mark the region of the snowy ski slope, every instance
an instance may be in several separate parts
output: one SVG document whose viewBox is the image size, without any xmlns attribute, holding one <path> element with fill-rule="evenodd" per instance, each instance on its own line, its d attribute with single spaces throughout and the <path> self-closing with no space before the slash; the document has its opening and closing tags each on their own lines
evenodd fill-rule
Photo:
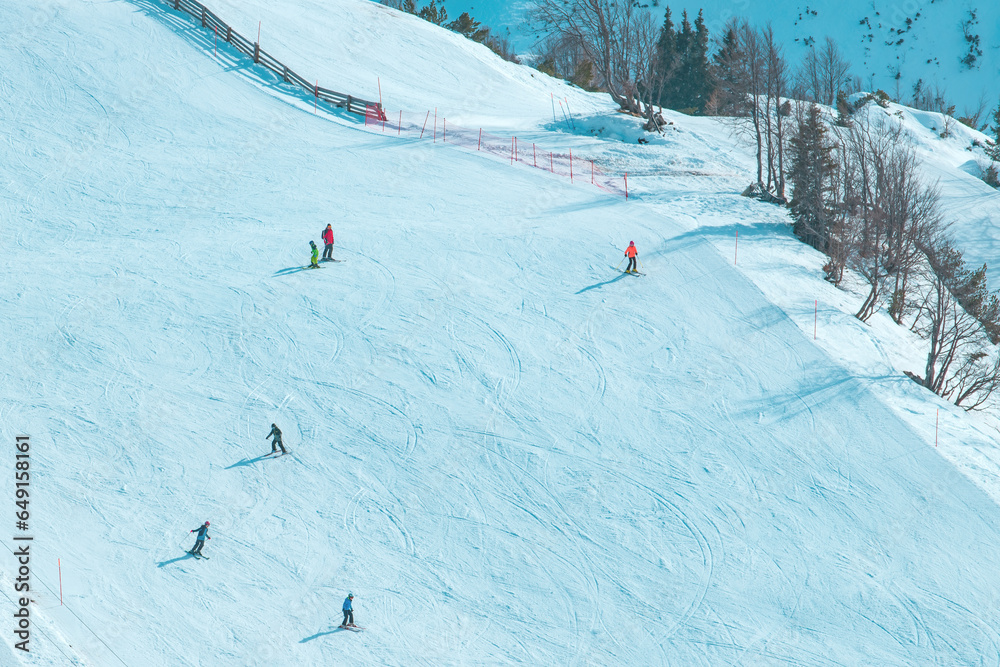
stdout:
<svg viewBox="0 0 1000 667">
<path fill-rule="evenodd" d="M 305 75 L 325 65 L 331 88 L 349 90 L 378 74 L 410 106 L 452 105 L 471 124 L 506 127 L 593 155 L 636 174 L 638 202 L 456 149 L 371 133 L 358 117 L 312 112 L 312 104 L 240 60 L 158 4 L 119 2 L 0 5 L 0 19 L 13 30 L 0 44 L 3 138 L 0 144 L 0 245 L 8 261 L 0 294 L 0 352 L 6 380 L 0 389 L 0 438 L 28 432 L 33 440 L 33 653 L 21 656 L 4 630 L 0 664 L 48 665 L 539 664 L 992 664 L 1000 660 L 995 489 L 962 467 L 979 462 L 955 440 L 991 457 L 988 421 L 972 422 L 906 383 L 882 346 L 893 333 L 878 319 L 870 330 L 849 320 L 850 296 L 827 286 L 821 341 L 806 334 L 821 258 L 789 239 L 780 210 L 737 197 L 749 174 L 747 158 L 718 121 L 694 118 L 647 148 L 610 140 L 636 131 L 600 97 L 578 94 L 578 133 L 555 132 L 545 117 L 556 82 L 484 57 L 482 49 L 410 20 L 366 22 L 381 7 L 352 0 L 296 5 L 272 39 L 295 50 L 273 52 Z M 307 272 L 308 244 L 330 222 L 341 262 Z M 613 269 L 629 239 L 635 239 L 647 277 L 625 276 Z M 191 527 L 212 521 L 206 562 L 186 558 Z M 304 46 L 322 24 L 332 44 L 367 44 L 322 58 Z M 293 455 L 261 460 L 270 423 L 280 425 Z M 448 57 L 482 94 L 465 98 L 435 59 Z M 361 634 L 338 632 L 340 603 L 352 590 Z M 11 613 L 13 559 L 0 558 L 0 607 Z M 926 419 L 940 406 L 949 442 L 936 452 Z M 61 559 L 65 606 L 59 607 L 56 559 Z M 739 264 L 734 268 L 731 239 L 740 230 Z M 12 498 L 12 476 L 5 474 L 0 498 Z"/>
</svg>

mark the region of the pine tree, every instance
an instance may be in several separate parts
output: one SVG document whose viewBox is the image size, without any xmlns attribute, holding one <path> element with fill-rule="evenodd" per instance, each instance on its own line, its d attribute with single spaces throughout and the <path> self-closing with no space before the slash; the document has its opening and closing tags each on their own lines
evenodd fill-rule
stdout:
<svg viewBox="0 0 1000 667">
<path fill-rule="evenodd" d="M 987 149 L 988 156 L 995 162 L 1000 162 L 1000 105 L 999 105 L 992 115 L 992 119 L 994 123 L 993 127 L 990 128 L 994 135 L 994 143 L 993 147 Z"/>
<path fill-rule="evenodd" d="M 657 52 L 656 75 L 658 82 L 658 88 L 655 102 L 659 105 L 667 107 L 671 106 L 668 97 L 676 71 L 678 63 L 677 38 L 671 18 L 671 11 L 668 5 L 665 11 L 665 17 L 657 45 Z"/>
<path fill-rule="evenodd" d="M 804 242 L 824 252 L 828 250 L 833 219 L 830 203 L 836 164 L 831 154 L 834 148 L 829 142 L 819 106 L 812 105 L 805 118 L 799 121 L 796 134 L 790 141 L 791 147 L 789 180 L 794 188 L 790 208 L 794 219 L 793 232 Z"/>
<path fill-rule="evenodd" d="M 417 15 L 421 18 L 437 25 L 443 25 L 447 19 L 447 12 L 443 5 L 439 9 L 436 4 L 436 0 L 430 0 L 430 3 L 424 7 L 420 9 Z"/>
<path fill-rule="evenodd" d="M 738 92 L 741 87 L 740 77 L 741 65 L 744 55 L 740 47 L 735 24 L 731 21 L 726 27 L 725 33 L 722 39 L 720 50 L 713 56 L 713 78 L 717 83 L 714 89 L 713 112 L 721 115 L 732 116 L 741 115 L 745 100 Z"/>
<path fill-rule="evenodd" d="M 713 90 L 714 86 L 708 60 L 709 34 L 704 22 L 703 11 L 699 10 L 698 16 L 695 22 L 695 32 L 688 50 L 689 70 L 689 91 L 688 106 L 697 109 L 698 113 L 703 113 Z"/>
<path fill-rule="evenodd" d="M 689 89 L 691 76 L 690 71 L 691 67 L 690 52 L 694 37 L 694 33 L 686 11 L 682 13 L 681 29 L 676 34 L 675 46 L 677 57 L 677 65 L 675 73 L 667 87 L 667 106 L 672 109 L 683 110 L 689 109 L 690 93 Z"/>
<path fill-rule="evenodd" d="M 481 27 L 481 23 L 473 19 L 468 12 L 463 12 L 458 18 L 445 26 L 449 29 L 462 35 L 469 39 L 480 43 L 484 43 L 489 34 L 489 29 Z"/>
</svg>

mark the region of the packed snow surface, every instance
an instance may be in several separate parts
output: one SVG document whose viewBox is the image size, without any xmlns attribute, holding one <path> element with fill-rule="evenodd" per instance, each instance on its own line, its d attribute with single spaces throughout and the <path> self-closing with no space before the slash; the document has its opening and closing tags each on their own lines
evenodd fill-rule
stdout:
<svg viewBox="0 0 1000 667">
<path fill-rule="evenodd" d="M 176 13 L 155 2 L 0 4 L 4 140 L 0 145 L 0 243 L 7 262 L 0 294 L 0 436 L 32 436 L 32 653 L 15 651 L 12 630 L 3 630 L 0 663 L 32 665 L 559 664 L 995 664 L 1000 658 L 994 424 L 937 401 L 899 373 L 919 356 L 919 344 L 877 316 L 869 328 L 850 318 L 854 296 L 820 280 L 822 258 L 790 238 L 784 211 L 736 196 L 751 176 L 747 153 L 722 121 L 673 115 L 669 133 L 646 147 L 634 143 L 634 121 L 615 114 L 607 101 L 496 59 L 432 26 L 359 0 L 293 3 L 267 21 L 273 54 L 331 88 L 370 98 L 376 76 L 402 109 L 450 106 L 469 124 L 508 128 L 634 174 L 633 201 L 469 151 L 366 128 L 361 118 L 323 109 L 253 65 Z M 308 245 L 329 222 L 336 234 L 335 262 L 307 271 Z M 0 609 L 13 614 L 15 561 L 0 559 Z M 645 277 L 615 271 L 628 240 L 636 240 Z M 545 118 L 555 94 L 574 105 L 579 122 L 561 125 Z M 939 166 L 976 197 L 974 177 L 948 165 L 965 149 L 956 143 Z M 341 603 L 350 591 L 362 633 L 338 631 Z M 272 459 L 263 437 L 276 422 L 292 454 Z M 204 520 L 213 523 L 203 561 L 185 555 Z M 266 3 L 248 3 L 230 19 L 246 34 Z M 2 497 L 13 504 L 13 474 L 3 474 Z M 226 20 L 237 3 L 221 2 L 215 11 Z M 933 447 L 938 410 L 942 443 Z"/>
</svg>

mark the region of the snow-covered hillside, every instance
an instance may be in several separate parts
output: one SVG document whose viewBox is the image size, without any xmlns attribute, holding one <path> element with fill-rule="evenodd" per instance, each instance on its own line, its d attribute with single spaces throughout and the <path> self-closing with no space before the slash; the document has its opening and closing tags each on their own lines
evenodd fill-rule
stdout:
<svg viewBox="0 0 1000 667">
<path fill-rule="evenodd" d="M 8 260 L 0 292 L 0 438 L 32 435 L 33 653 L 22 655 L 4 630 L 0 664 L 50 665 L 537 664 L 976 664 L 1000 660 L 997 558 L 1000 516 L 984 471 L 995 451 L 985 429 L 903 379 L 884 340 L 850 318 L 849 296 L 819 279 L 819 256 L 790 239 L 783 211 L 735 195 L 749 179 L 749 160 L 721 121 L 676 117 L 668 135 L 648 146 L 618 141 L 636 131 L 601 95 L 568 97 L 581 118 L 575 134 L 549 126 L 550 93 L 572 95 L 560 83 L 487 56 L 483 49 L 412 18 L 366 20 L 388 10 L 360 0 L 291 4 L 262 25 L 264 48 L 325 86 L 371 97 L 380 78 L 389 109 L 451 106 L 470 126 L 507 127 L 635 174 L 636 201 L 459 149 L 365 130 L 362 119 L 319 109 L 240 58 L 158 3 L 0 4 L 3 25 L 0 166 L 0 248 Z M 307 272 L 308 244 L 330 222 L 340 262 Z M 220 4 L 216 12 L 251 36 L 258 3 Z M 0 558 L 0 610 L 13 614 L 14 559 Z M 645 277 L 614 270 L 630 238 L 639 246 Z M 337 632 L 341 601 L 353 591 L 361 633 Z M 264 460 L 270 423 L 280 425 L 293 455 Z M 186 556 L 195 526 L 213 522 L 204 563 Z M 814 299 L 823 299 L 818 341 L 805 332 Z M 933 418 L 940 408 L 945 458 L 933 446 Z M 0 497 L 13 504 L 13 474 L 4 474 Z M 446 51 L 459 59 L 454 69 L 436 58 Z M 65 606 L 58 605 L 60 559 Z"/>
<path fill-rule="evenodd" d="M 701 0 L 690 2 L 660 2 L 649 9 L 662 22 L 664 7 L 670 6 L 676 23 L 686 9 L 692 22 L 701 8 L 711 35 L 720 35 L 727 20 L 742 17 L 761 27 L 770 22 L 792 65 L 797 67 L 809 45 L 821 46 L 827 36 L 834 39 L 852 65 L 852 71 L 868 90 L 882 89 L 902 101 L 912 100 L 913 86 L 921 79 L 924 90 L 941 89 L 956 106 L 957 115 L 977 106 L 982 95 L 990 109 L 995 109 L 1000 97 L 1000 2 L 955 2 L 951 0 L 913 0 L 901 3 L 882 0 L 855 0 L 807 2 L 782 0 L 764 3 L 747 0 Z M 519 51 L 530 53 L 538 40 L 525 18 L 531 3 L 500 0 L 450 0 L 444 3 L 451 17 L 468 10 L 477 19 L 502 32 L 508 28 Z M 982 53 L 971 68 L 962 63 L 971 48 L 962 25 L 968 23 L 969 36 L 979 37 L 978 48 Z M 974 22 L 969 11 L 975 11 Z"/>
</svg>

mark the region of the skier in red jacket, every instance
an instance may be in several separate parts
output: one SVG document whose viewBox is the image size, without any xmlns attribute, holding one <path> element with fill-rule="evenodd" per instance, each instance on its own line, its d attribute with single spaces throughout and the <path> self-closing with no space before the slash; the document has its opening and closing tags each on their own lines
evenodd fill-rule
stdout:
<svg viewBox="0 0 1000 667">
<path fill-rule="evenodd" d="M 629 258 L 629 263 L 626 270 L 627 273 L 637 273 L 636 266 L 637 250 L 634 244 L 634 241 L 630 241 L 629 246 L 625 252 L 625 256 Z"/>
<path fill-rule="evenodd" d="M 322 232 L 322 236 L 325 246 L 323 254 L 323 261 L 333 261 L 332 253 L 334 242 L 334 236 L 331 225 L 328 224 L 324 231 Z"/>
</svg>

